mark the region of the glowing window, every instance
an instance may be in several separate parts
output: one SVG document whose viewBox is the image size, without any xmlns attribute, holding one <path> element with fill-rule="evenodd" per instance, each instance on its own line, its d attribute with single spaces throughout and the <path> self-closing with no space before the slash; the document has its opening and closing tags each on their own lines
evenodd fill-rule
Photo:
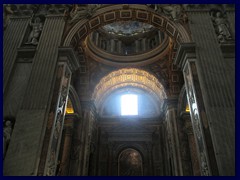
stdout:
<svg viewBox="0 0 240 180">
<path fill-rule="evenodd" d="M 187 103 L 185 111 L 188 112 L 190 112 L 190 109 L 188 104 Z"/>
<path fill-rule="evenodd" d="M 138 115 L 138 96 L 133 94 L 125 94 L 127 95 L 122 95 L 121 98 L 121 113 L 122 117 L 124 115 Z"/>
<path fill-rule="evenodd" d="M 66 110 L 66 114 L 73 114 L 74 112 L 74 111 L 71 100 L 69 98 L 68 100 Z"/>
</svg>

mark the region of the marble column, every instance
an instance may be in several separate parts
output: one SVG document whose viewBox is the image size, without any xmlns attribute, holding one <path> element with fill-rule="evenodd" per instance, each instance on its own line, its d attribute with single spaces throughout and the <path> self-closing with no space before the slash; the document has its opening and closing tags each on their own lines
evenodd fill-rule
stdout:
<svg viewBox="0 0 240 180">
<path fill-rule="evenodd" d="M 135 52 L 138 53 L 139 51 L 139 40 L 135 40 Z"/>
<path fill-rule="evenodd" d="M 122 52 L 122 41 L 119 40 L 118 43 L 118 53 L 121 54 Z"/>
<path fill-rule="evenodd" d="M 162 36 L 161 31 L 158 31 L 158 41 L 160 45 L 162 41 Z"/>
<path fill-rule="evenodd" d="M 100 33 L 96 32 L 95 36 L 96 40 L 95 38 L 95 43 L 98 48 L 99 44 L 99 34 Z"/>
<path fill-rule="evenodd" d="M 147 44 L 146 38 L 143 38 L 141 42 L 142 44 L 142 51 L 146 51 L 147 50 L 147 46 L 146 42 Z"/>
<path fill-rule="evenodd" d="M 177 54 L 175 61 L 175 63 L 182 67 L 187 95 L 188 102 L 190 109 L 191 120 L 193 128 L 197 149 L 197 153 L 202 176 L 219 175 L 216 157 L 214 150 L 213 138 L 210 132 L 209 121 L 206 115 L 206 111 L 204 103 L 199 79 L 199 70 L 196 66 L 196 60 L 195 47 L 193 43 L 187 44 L 182 44 Z"/>
<path fill-rule="evenodd" d="M 110 52 L 114 52 L 115 48 L 115 41 L 116 40 L 112 39 L 110 41 Z"/>
</svg>

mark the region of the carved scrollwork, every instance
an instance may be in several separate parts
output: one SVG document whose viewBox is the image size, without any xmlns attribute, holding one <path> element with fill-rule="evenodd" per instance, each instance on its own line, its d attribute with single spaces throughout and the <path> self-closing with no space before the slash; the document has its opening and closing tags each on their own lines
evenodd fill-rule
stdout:
<svg viewBox="0 0 240 180">
<path fill-rule="evenodd" d="M 191 77 L 190 76 L 189 69 L 187 69 L 186 72 L 186 77 L 185 75 L 186 81 L 185 82 L 187 87 L 188 95 L 190 104 L 191 104 L 195 103 L 194 94 L 192 84 L 193 83 Z"/>
<path fill-rule="evenodd" d="M 194 123 L 195 128 L 194 128 L 198 139 L 200 140 L 202 135 L 201 134 L 200 121 L 199 117 L 198 110 L 196 107 L 193 111 Z"/>
<path fill-rule="evenodd" d="M 56 157 L 55 152 L 53 149 L 51 152 L 50 158 L 48 160 L 48 166 L 46 174 L 48 176 L 54 176 L 55 174 L 56 164 L 55 163 Z"/>
<path fill-rule="evenodd" d="M 200 153 L 201 165 L 201 169 L 202 175 L 207 176 L 211 175 L 209 173 L 209 169 L 207 163 L 206 157 L 204 153 L 202 152 Z"/>
<path fill-rule="evenodd" d="M 70 19 L 69 23 L 72 24 L 76 22 L 81 19 L 85 18 L 89 18 L 92 17 L 95 12 L 100 6 L 100 5 L 95 4 L 79 5 L 75 4 L 72 9 L 70 13 L 69 12 Z"/>
<path fill-rule="evenodd" d="M 184 11 L 184 10 L 183 6 L 182 6 L 178 4 L 147 4 L 148 7 L 149 5 L 149 7 L 154 9 L 154 11 L 160 14 L 163 14 L 168 17 L 174 21 L 177 21 L 182 20 L 183 23 L 187 22 L 187 15 Z"/>
<path fill-rule="evenodd" d="M 55 139 L 58 139 L 61 129 L 62 125 L 62 112 L 60 109 L 57 114 L 56 122 L 54 131 L 54 135 Z"/>
</svg>

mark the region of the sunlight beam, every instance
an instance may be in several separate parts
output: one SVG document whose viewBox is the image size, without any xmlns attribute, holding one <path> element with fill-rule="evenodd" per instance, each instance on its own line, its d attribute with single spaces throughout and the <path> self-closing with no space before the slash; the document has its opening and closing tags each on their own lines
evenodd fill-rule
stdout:
<svg viewBox="0 0 240 180">
<path fill-rule="evenodd" d="M 121 114 L 122 116 L 127 115 L 138 115 L 138 96 L 133 94 L 125 94 L 127 95 L 122 95 L 121 98 Z"/>
</svg>

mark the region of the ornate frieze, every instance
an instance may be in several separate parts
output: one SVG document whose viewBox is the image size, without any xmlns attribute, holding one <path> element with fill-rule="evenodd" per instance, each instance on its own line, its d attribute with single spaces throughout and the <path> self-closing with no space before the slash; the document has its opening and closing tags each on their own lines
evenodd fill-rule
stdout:
<svg viewBox="0 0 240 180">
<path fill-rule="evenodd" d="M 96 11 L 100 6 L 101 5 L 95 4 L 74 4 L 71 11 L 69 12 L 69 16 L 70 18 L 69 23 L 71 24 L 75 23 L 81 19 L 86 18 L 91 18 Z"/>
<path fill-rule="evenodd" d="M 184 20 L 182 21 L 185 22 L 186 22 L 187 18 L 187 16 L 184 12 L 184 9 L 182 5 L 178 4 L 148 4 L 148 6 L 153 8 L 155 12 L 160 13 L 158 14 L 162 14 L 168 17 L 174 21 Z"/>
<path fill-rule="evenodd" d="M 73 5 L 67 4 L 12 4 L 8 6 L 11 8 L 13 17 L 26 16 L 32 16 L 32 14 L 33 14 L 40 15 L 38 14 L 47 15 L 54 15 L 52 14 L 59 15 L 64 15 L 64 13 Z"/>
</svg>

